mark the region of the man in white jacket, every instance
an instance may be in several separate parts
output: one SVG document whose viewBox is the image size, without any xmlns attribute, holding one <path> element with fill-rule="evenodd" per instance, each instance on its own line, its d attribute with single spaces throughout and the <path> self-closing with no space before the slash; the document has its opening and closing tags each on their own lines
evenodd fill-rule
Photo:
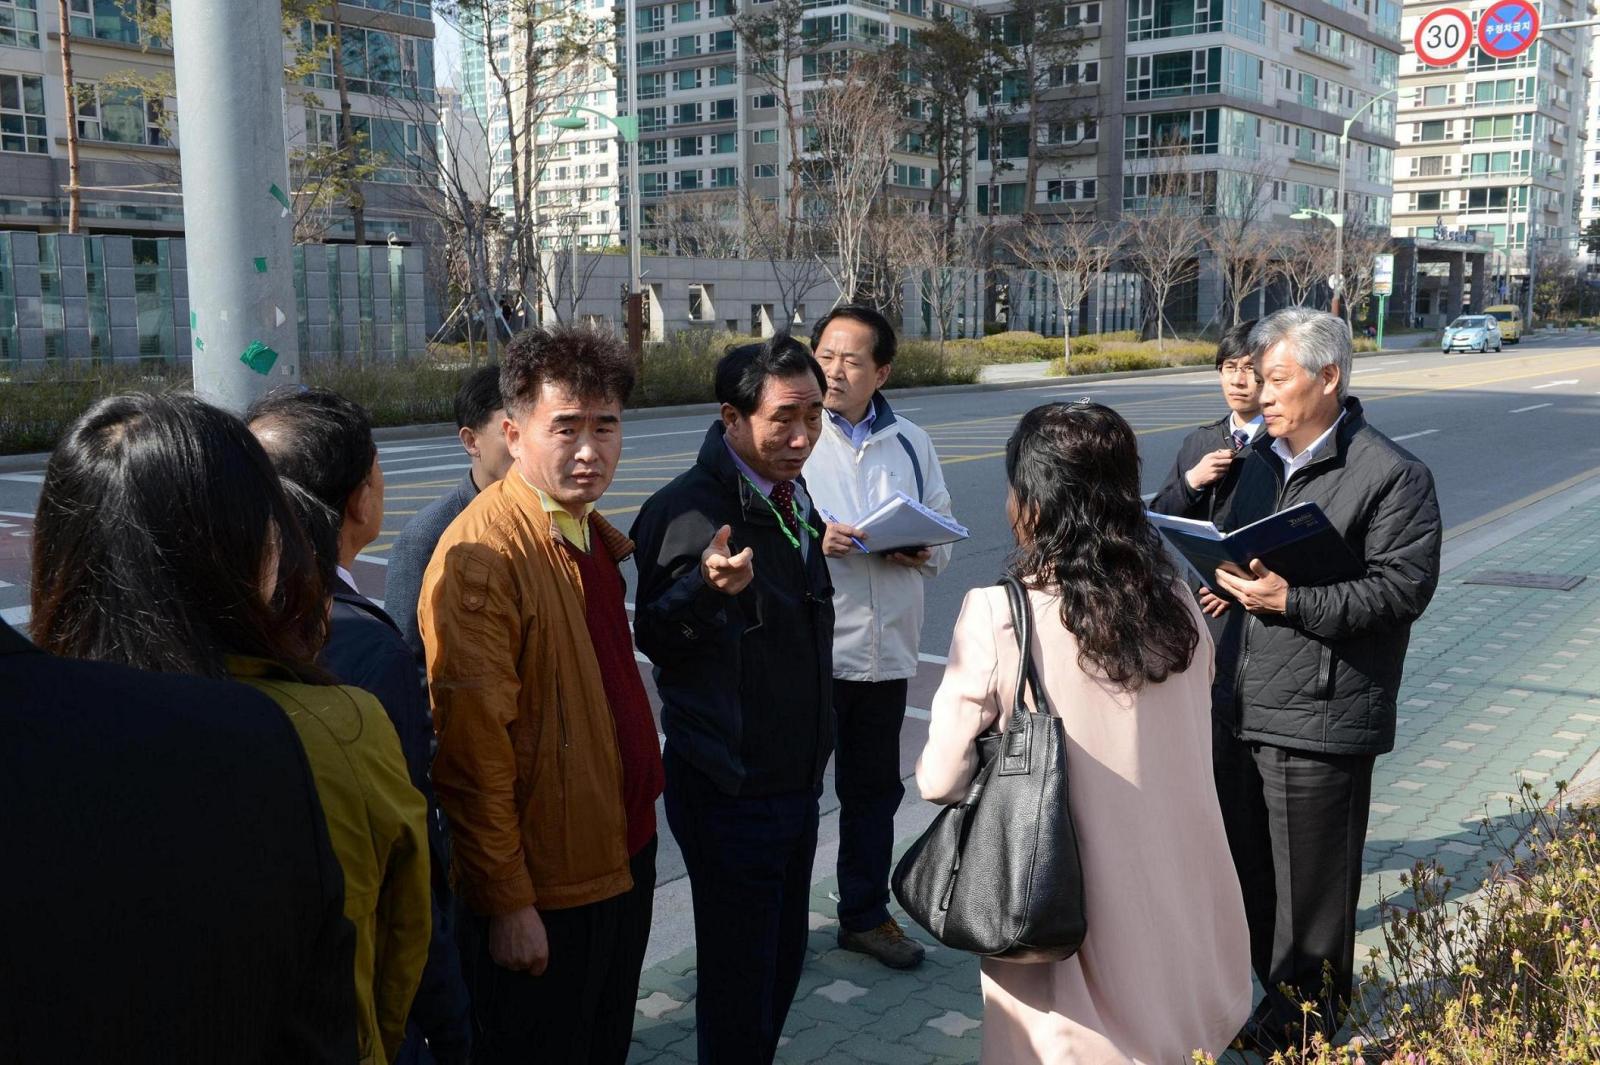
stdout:
<svg viewBox="0 0 1600 1065">
<path fill-rule="evenodd" d="M 853 524 L 899 491 L 942 514 L 950 515 L 950 499 L 936 452 L 926 432 L 896 415 L 880 392 L 890 375 L 897 342 L 890 322 L 872 308 L 843 305 L 822 318 L 814 329 L 811 346 L 827 380 L 823 430 L 804 470 L 806 484 L 821 514 L 830 516 L 823 544 L 835 590 L 834 701 L 837 721 L 835 787 L 841 807 L 838 865 L 840 945 L 898 969 L 915 968 L 923 959 L 923 947 L 907 937 L 889 912 L 889 878 L 895 815 L 904 793 L 900 772 L 900 731 L 906 709 L 908 682 L 917 672 L 924 601 L 923 582 L 949 564 L 950 546 L 879 554 Z"/>
</svg>

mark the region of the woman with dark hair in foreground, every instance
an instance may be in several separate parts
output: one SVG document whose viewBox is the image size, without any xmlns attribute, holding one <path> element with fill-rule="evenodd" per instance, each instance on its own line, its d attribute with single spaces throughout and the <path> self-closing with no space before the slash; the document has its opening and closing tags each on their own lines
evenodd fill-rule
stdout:
<svg viewBox="0 0 1600 1065">
<path fill-rule="evenodd" d="M 1194 1049 L 1223 1052 L 1250 1011 L 1252 993 L 1245 916 L 1212 781 L 1210 686 L 1214 653 L 1197 606 L 1143 515 L 1136 437 L 1121 416 L 1097 403 L 1042 405 L 1024 416 L 1007 445 L 1008 510 L 1018 546 L 1009 569 L 1028 588 L 1035 632 L 1032 652 L 1051 711 L 1064 719 L 1068 748 L 1069 795 L 1083 866 L 1087 936 L 1077 956 L 1055 963 L 982 962 L 984 1063 L 1035 1062 L 1088 1065 L 1186 1062 Z M 970 591 L 953 634 L 948 666 L 933 704 L 929 738 L 916 770 L 923 797 L 943 804 L 961 800 L 977 766 L 976 736 L 993 725 L 1005 726 L 1019 658 L 1004 589 L 993 587 Z"/>
<path fill-rule="evenodd" d="M 288 715 L 306 751 L 344 878 L 344 914 L 355 926 L 356 1031 L 362 1062 L 390 1061 L 398 1049 L 429 941 L 428 862 L 423 799 L 410 782 L 395 732 L 377 700 L 360 689 L 335 686 L 313 662 L 327 633 L 327 593 L 301 526 L 265 453 L 240 420 L 189 395 L 134 395 L 101 400 L 68 431 L 49 462 L 36 517 L 33 560 L 33 635 L 40 648 L 59 655 L 120 663 L 146 670 L 239 680 L 271 697 Z"/>
</svg>

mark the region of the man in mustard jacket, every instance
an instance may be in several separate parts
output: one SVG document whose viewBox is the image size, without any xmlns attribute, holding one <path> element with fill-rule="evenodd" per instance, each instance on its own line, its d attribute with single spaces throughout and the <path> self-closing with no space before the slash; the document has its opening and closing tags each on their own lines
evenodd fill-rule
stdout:
<svg viewBox="0 0 1600 1065">
<path fill-rule="evenodd" d="M 478 1035 L 474 1056 L 477 1063 L 624 1063 L 652 910 L 656 850 L 655 801 L 663 786 L 657 731 L 634 656 L 619 565 L 634 545 L 593 510 L 612 480 L 621 452 L 621 412 L 634 384 L 631 358 L 616 338 L 578 328 L 521 333 L 506 346 L 501 371 L 507 442 L 515 462 L 506 478 L 484 489 L 446 530 L 425 573 L 418 610 L 439 741 L 433 783 L 454 832 L 454 872 L 465 913 L 459 931 Z"/>
</svg>

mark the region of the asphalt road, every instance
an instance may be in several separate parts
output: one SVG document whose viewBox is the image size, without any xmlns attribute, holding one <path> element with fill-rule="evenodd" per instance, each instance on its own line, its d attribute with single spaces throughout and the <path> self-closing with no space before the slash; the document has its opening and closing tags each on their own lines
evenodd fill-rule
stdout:
<svg viewBox="0 0 1600 1065">
<path fill-rule="evenodd" d="M 1600 338 L 1579 335 L 1531 339 L 1498 355 L 1442 355 L 1432 349 L 1356 360 L 1352 391 L 1365 402 L 1370 422 L 1427 461 L 1436 476 L 1447 529 L 1459 530 L 1575 478 L 1600 472 Z M 1167 474 L 1184 433 L 1223 412 L 1214 373 L 1203 371 L 1175 376 L 1045 384 L 1027 389 L 911 395 L 894 402 L 897 410 L 929 431 L 940 454 L 958 518 L 972 530 L 972 540 L 957 546 L 951 568 L 929 586 L 923 652 L 943 655 L 965 589 L 994 581 L 1012 544 L 1004 517 L 1003 445 L 1020 413 L 1047 401 L 1088 395 L 1121 411 L 1141 436 L 1144 492 L 1153 492 Z M 387 550 L 412 515 L 455 483 L 466 464 L 455 438 L 441 436 L 386 443 L 381 448 L 389 507 L 382 536 L 364 552 L 354 573 L 363 591 L 382 599 Z M 600 509 L 623 529 L 647 497 L 692 462 L 708 420 L 702 416 L 631 419 L 618 476 Z M 42 460 L 36 467 L 0 474 L 0 612 L 13 621 L 26 620 L 28 534 L 42 476 Z"/>
</svg>

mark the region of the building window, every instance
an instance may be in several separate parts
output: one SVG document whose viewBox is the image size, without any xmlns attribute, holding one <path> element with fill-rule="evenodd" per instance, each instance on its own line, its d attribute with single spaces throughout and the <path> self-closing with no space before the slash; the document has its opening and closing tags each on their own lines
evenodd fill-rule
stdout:
<svg viewBox="0 0 1600 1065">
<path fill-rule="evenodd" d="M 36 49 L 40 48 L 40 40 L 37 9 L 37 0 L 0 0 L 0 46 Z"/>
<path fill-rule="evenodd" d="M 697 68 L 679 69 L 674 72 L 675 91 L 691 91 L 701 88 L 701 70 Z"/>
<path fill-rule="evenodd" d="M 41 76 L 0 73 L 0 151 L 48 154 L 43 81 Z"/>
<path fill-rule="evenodd" d="M 711 101 L 709 105 L 710 111 L 707 121 L 730 121 L 736 118 L 736 99 L 729 98 Z"/>
<path fill-rule="evenodd" d="M 1425 142 L 1440 141 L 1448 139 L 1448 122 L 1444 120 L 1432 120 L 1419 123 L 1414 127 L 1414 140 Z"/>
<path fill-rule="evenodd" d="M 1432 211 L 1436 212 L 1442 210 L 1442 191 L 1428 191 L 1415 194 L 1415 200 L 1414 211 Z"/>
<path fill-rule="evenodd" d="M 769 178 L 776 178 L 776 165 L 771 163 L 758 163 L 751 166 L 751 176 L 754 179 Z"/>
<path fill-rule="evenodd" d="M 737 167 L 720 167 L 712 170 L 711 175 L 711 187 L 719 189 L 730 189 L 735 187 L 737 182 Z"/>
<path fill-rule="evenodd" d="M 735 132 L 714 134 L 712 150 L 713 154 L 731 154 L 737 152 L 737 136 Z"/>
<path fill-rule="evenodd" d="M 1095 200 L 1097 192 L 1097 178 L 1049 180 L 1045 183 L 1045 201 L 1051 203 Z"/>
<path fill-rule="evenodd" d="M 697 157 L 702 154 L 700 137 L 680 137 L 675 140 L 674 154 L 676 158 Z"/>
<path fill-rule="evenodd" d="M 130 9 L 145 8 L 147 14 L 153 14 L 154 4 L 143 0 L 137 3 L 129 3 L 124 0 L 69 0 L 70 29 L 74 36 L 137 45 L 143 43 L 143 35 L 139 21 Z M 153 37 L 149 43 L 160 44 Z"/>
<path fill-rule="evenodd" d="M 672 20 L 674 24 L 696 21 L 698 17 L 698 5 L 697 0 L 686 0 L 672 5 Z"/>
<path fill-rule="evenodd" d="M 1064 10 L 1063 24 L 1067 27 L 1098 25 L 1101 21 L 1101 4 L 1097 2 L 1067 4 Z"/>
<path fill-rule="evenodd" d="M 675 191 L 694 191 L 702 188 L 701 171 L 697 170 L 682 170 L 673 172 L 674 187 Z"/>
<path fill-rule="evenodd" d="M 777 144 L 777 131 L 774 127 L 770 129 L 760 129 L 751 131 L 751 143 L 759 145 L 762 144 Z"/>
<path fill-rule="evenodd" d="M 640 9 L 638 13 L 638 32 L 657 32 L 663 29 L 665 25 L 665 6 L 654 6 Z"/>
<path fill-rule="evenodd" d="M 164 112 L 160 101 L 149 101 L 136 89 L 103 86 L 79 82 L 77 88 L 78 136 L 85 140 L 137 145 L 165 145 L 169 142 L 163 126 Z"/>
<path fill-rule="evenodd" d="M 666 91 L 665 75 L 661 73 L 641 74 L 639 78 L 639 99 L 644 100 L 663 98 Z"/>
<path fill-rule="evenodd" d="M 751 98 L 751 106 L 752 110 L 767 110 L 777 108 L 777 99 L 774 93 L 765 93 L 756 95 Z"/>
</svg>

